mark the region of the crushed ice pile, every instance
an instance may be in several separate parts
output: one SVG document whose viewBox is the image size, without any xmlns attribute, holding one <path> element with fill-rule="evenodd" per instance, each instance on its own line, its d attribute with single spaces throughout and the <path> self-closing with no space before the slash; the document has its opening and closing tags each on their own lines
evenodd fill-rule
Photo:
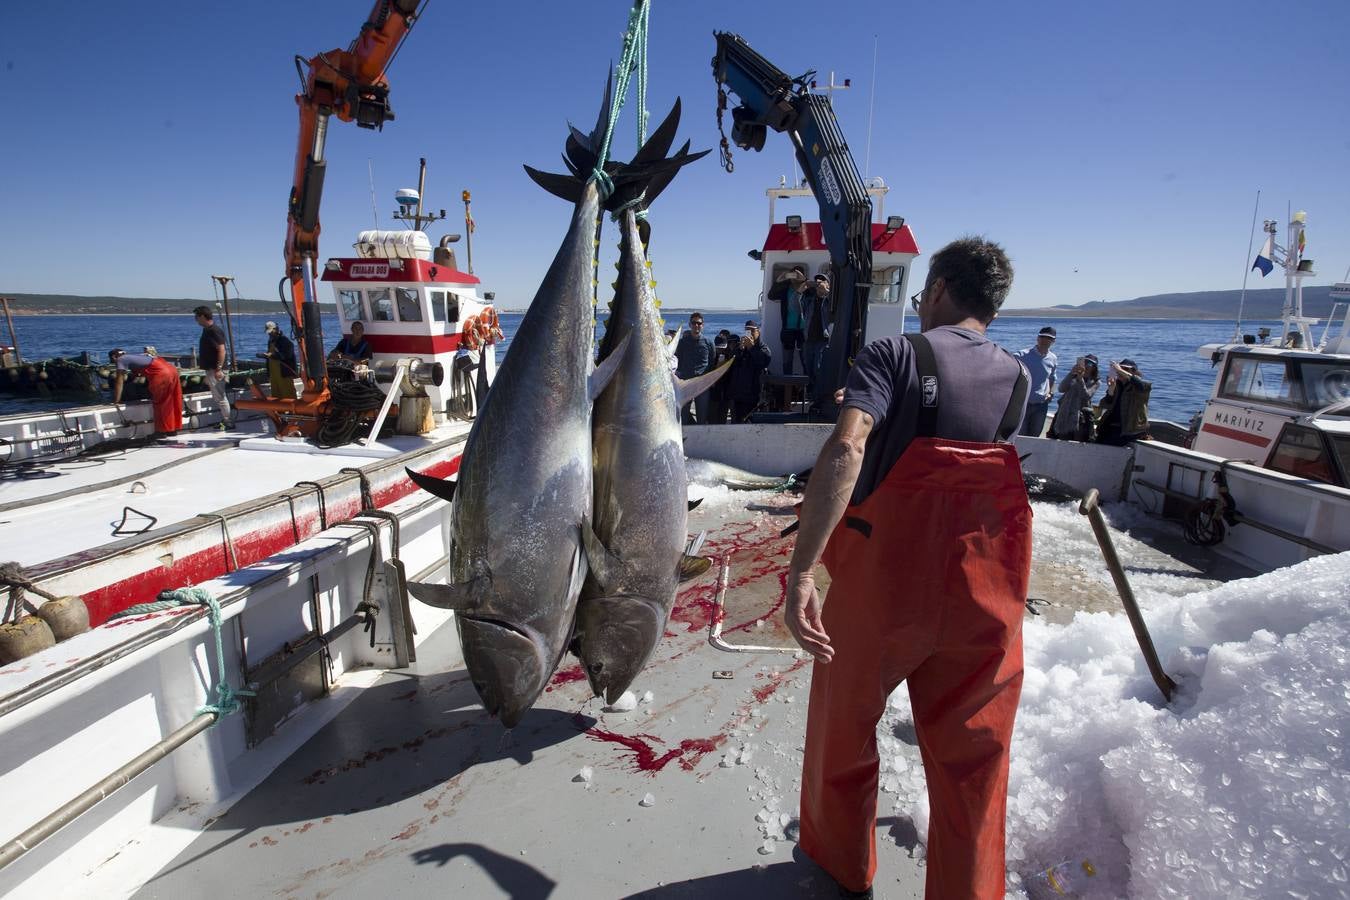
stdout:
<svg viewBox="0 0 1350 900">
<path fill-rule="evenodd" d="M 1151 595 L 1146 617 L 1165 668 L 1182 689 L 1169 709 L 1152 682 L 1124 615 L 1080 612 L 1068 626 L 1028 621 L 1025 628 L 1026 672 L 1012 751 L 1008 815 L 1009 890 L 1019 897 L 1037 872 L 1066 861 L 1089 860 L 1097 872 L 1083 896 L 1151 898 L 1350 897 L 1350 767 L 1346 748 L 1350 730 L 1350 552 L 1177 598 Z M 903 687 L 894 694 L 880 733 L 881 786 L 924 836 L 930 818 L 907 693 Z"/>
</svg>

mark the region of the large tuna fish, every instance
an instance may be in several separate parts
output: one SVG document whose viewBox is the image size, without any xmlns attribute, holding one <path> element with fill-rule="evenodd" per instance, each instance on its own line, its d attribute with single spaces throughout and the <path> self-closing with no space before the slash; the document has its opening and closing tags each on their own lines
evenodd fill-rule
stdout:
<svg viewBox="0 0 1350 900">
<path fill-rule="evenodd" d="M 425 603 L 454 610 L 466 666 L 485 708 L 510 729 L 544 690 L 571 638 L 577 599 L 587 571 L 582 536 L 592 509 L 591 405 L 606 370 L 593 370 L 592 306 L 596 226 L 601 201 L 593 180 L 576 192 L 574 213 L 566 237 L 518 329 L 468 436 L 456 483 L 409 473 L 420 486 L 452 501 L 449 575 L 447 584 L 409 584 L 411 594 Z"/>
<path fill-rule="evenodd" d="M 600 358 L 626 341 L 626 351 L 607 387 L 598 395 L 593 412 L 595 500 L 592 531 L 586 535 L 590 570 L 578 604 L 575 646 L 594 693 L 615 702 L 644 667 L 664 631 L 680 575 L 698 564 L 685 559 L 688 501 L 679 409 L 723 374 L 724 368 L 684 383 L 672 378 L 666 341 L 652 294 L 638 209 L 646 209 L 675 174 L 674 169 L 643 186 L 643 194 L 617 189 L 604 205 L 618 211 L 621 230 L 620 274 Z M 627 167 L 653 166 L 672 144 L 679 119 L 679 102 Z M 573 173 L 585 173 L 594 162 L 575 134 L 566 158 Z M 567 177 L 532 174 L 540 183 L 566 196 Z M 672 160 L 684 164 L 705 154 L 689 154 L 687 142 Z"/>
</svg>

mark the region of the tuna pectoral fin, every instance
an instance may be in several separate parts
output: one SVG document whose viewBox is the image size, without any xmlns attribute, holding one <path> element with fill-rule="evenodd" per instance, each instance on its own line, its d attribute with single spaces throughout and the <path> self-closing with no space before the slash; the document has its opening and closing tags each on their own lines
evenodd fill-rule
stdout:
<svg viewBox="0 0 1350 900">
<path fill-rule="evenodd" d="M 667 343 L 666 349 L 669 356 L 674 357 L 674 353 L 683 329 L 683 324 L 680 324 L 675 330 L 674 334 Z"/>
<path fill-rule="evenodd" d="M 678 582 L 685 582 L 701 575 L 708 571 L 713 561 L 708 557 L 684 555 L 678 567 Z"/>
<path fill-rule="evenodd" d="M 435 607 L 460 611 L 471 608 L 475 605 L 476 599 L 481 593 L 486 579 L 480 575 L 467 582 L 452 584 L 436 584 L 409 582 L 407 586 L 412 596 L 422 602 Z"/>
<path fill-rule="evenodd" d="M 596 399 L 616 373 L 629 347 L 632 334 L 631 330 L 622 339 L 615 348 L 593 371 L 590 377 L 589 390 L 589 395 L 592 402 Z"/>
<path fill-rule="evenodd" d="M 720 377 L 724 376 L 733 362 L 729 360 L 717 368 L 688 380 L 675 379 L 678 398 L 678 404 L 682 407 L 711 388 Z"/>
<path fill-rule="evenodd" d="M 608 550 L 592 529 L 589 519 L 585 519 L 581 526 L 581 536 L 590 573 L 604 591 L 620 579 L 622 568 L 622 564 L 618 557 Z"/>
<path fill-rule="evenodd" d="M 451 501 L 458 481 L 449 481 L 422 474 L 405 467 L 405 471 L 411 480 L 419 487 L 446 501 Z"/>
</svg>

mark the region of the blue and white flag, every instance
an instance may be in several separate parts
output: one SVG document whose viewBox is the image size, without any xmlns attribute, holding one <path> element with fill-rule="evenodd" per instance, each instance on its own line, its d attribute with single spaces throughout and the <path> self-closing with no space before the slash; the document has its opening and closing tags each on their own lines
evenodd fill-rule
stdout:
<svg viewBox="0 0 1350 900">
<path fill-rule="evenodd" d="M 1269 234 L 1252 267 L 1261 271 L 1263 277 L 1269 274 L 1274 269 L 1273 256 L 1273 236 Z"/>
</svg>

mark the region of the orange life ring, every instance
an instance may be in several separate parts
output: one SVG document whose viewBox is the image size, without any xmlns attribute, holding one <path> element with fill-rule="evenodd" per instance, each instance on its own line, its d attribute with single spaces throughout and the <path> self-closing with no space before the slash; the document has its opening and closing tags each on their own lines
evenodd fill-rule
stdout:
<svg viewBox="0 0 1350 900">
<path fill-rule="evenodd" d="M 477 317 L 471 316 L 463 321 L 460 345 L 465 349 L 471 351 L 478 351 L 482 345 L 482 339 L 479 321 Z"/>
<path fill-rule="evenodd" d="M 485 335 L 483 339 L 485 344 L 494 344 L 505 336 L 500 327 L 498 315 L 494 307 L 486 306 L 480 314 L 480 324 L 485 325 Z"/>
</svg>

